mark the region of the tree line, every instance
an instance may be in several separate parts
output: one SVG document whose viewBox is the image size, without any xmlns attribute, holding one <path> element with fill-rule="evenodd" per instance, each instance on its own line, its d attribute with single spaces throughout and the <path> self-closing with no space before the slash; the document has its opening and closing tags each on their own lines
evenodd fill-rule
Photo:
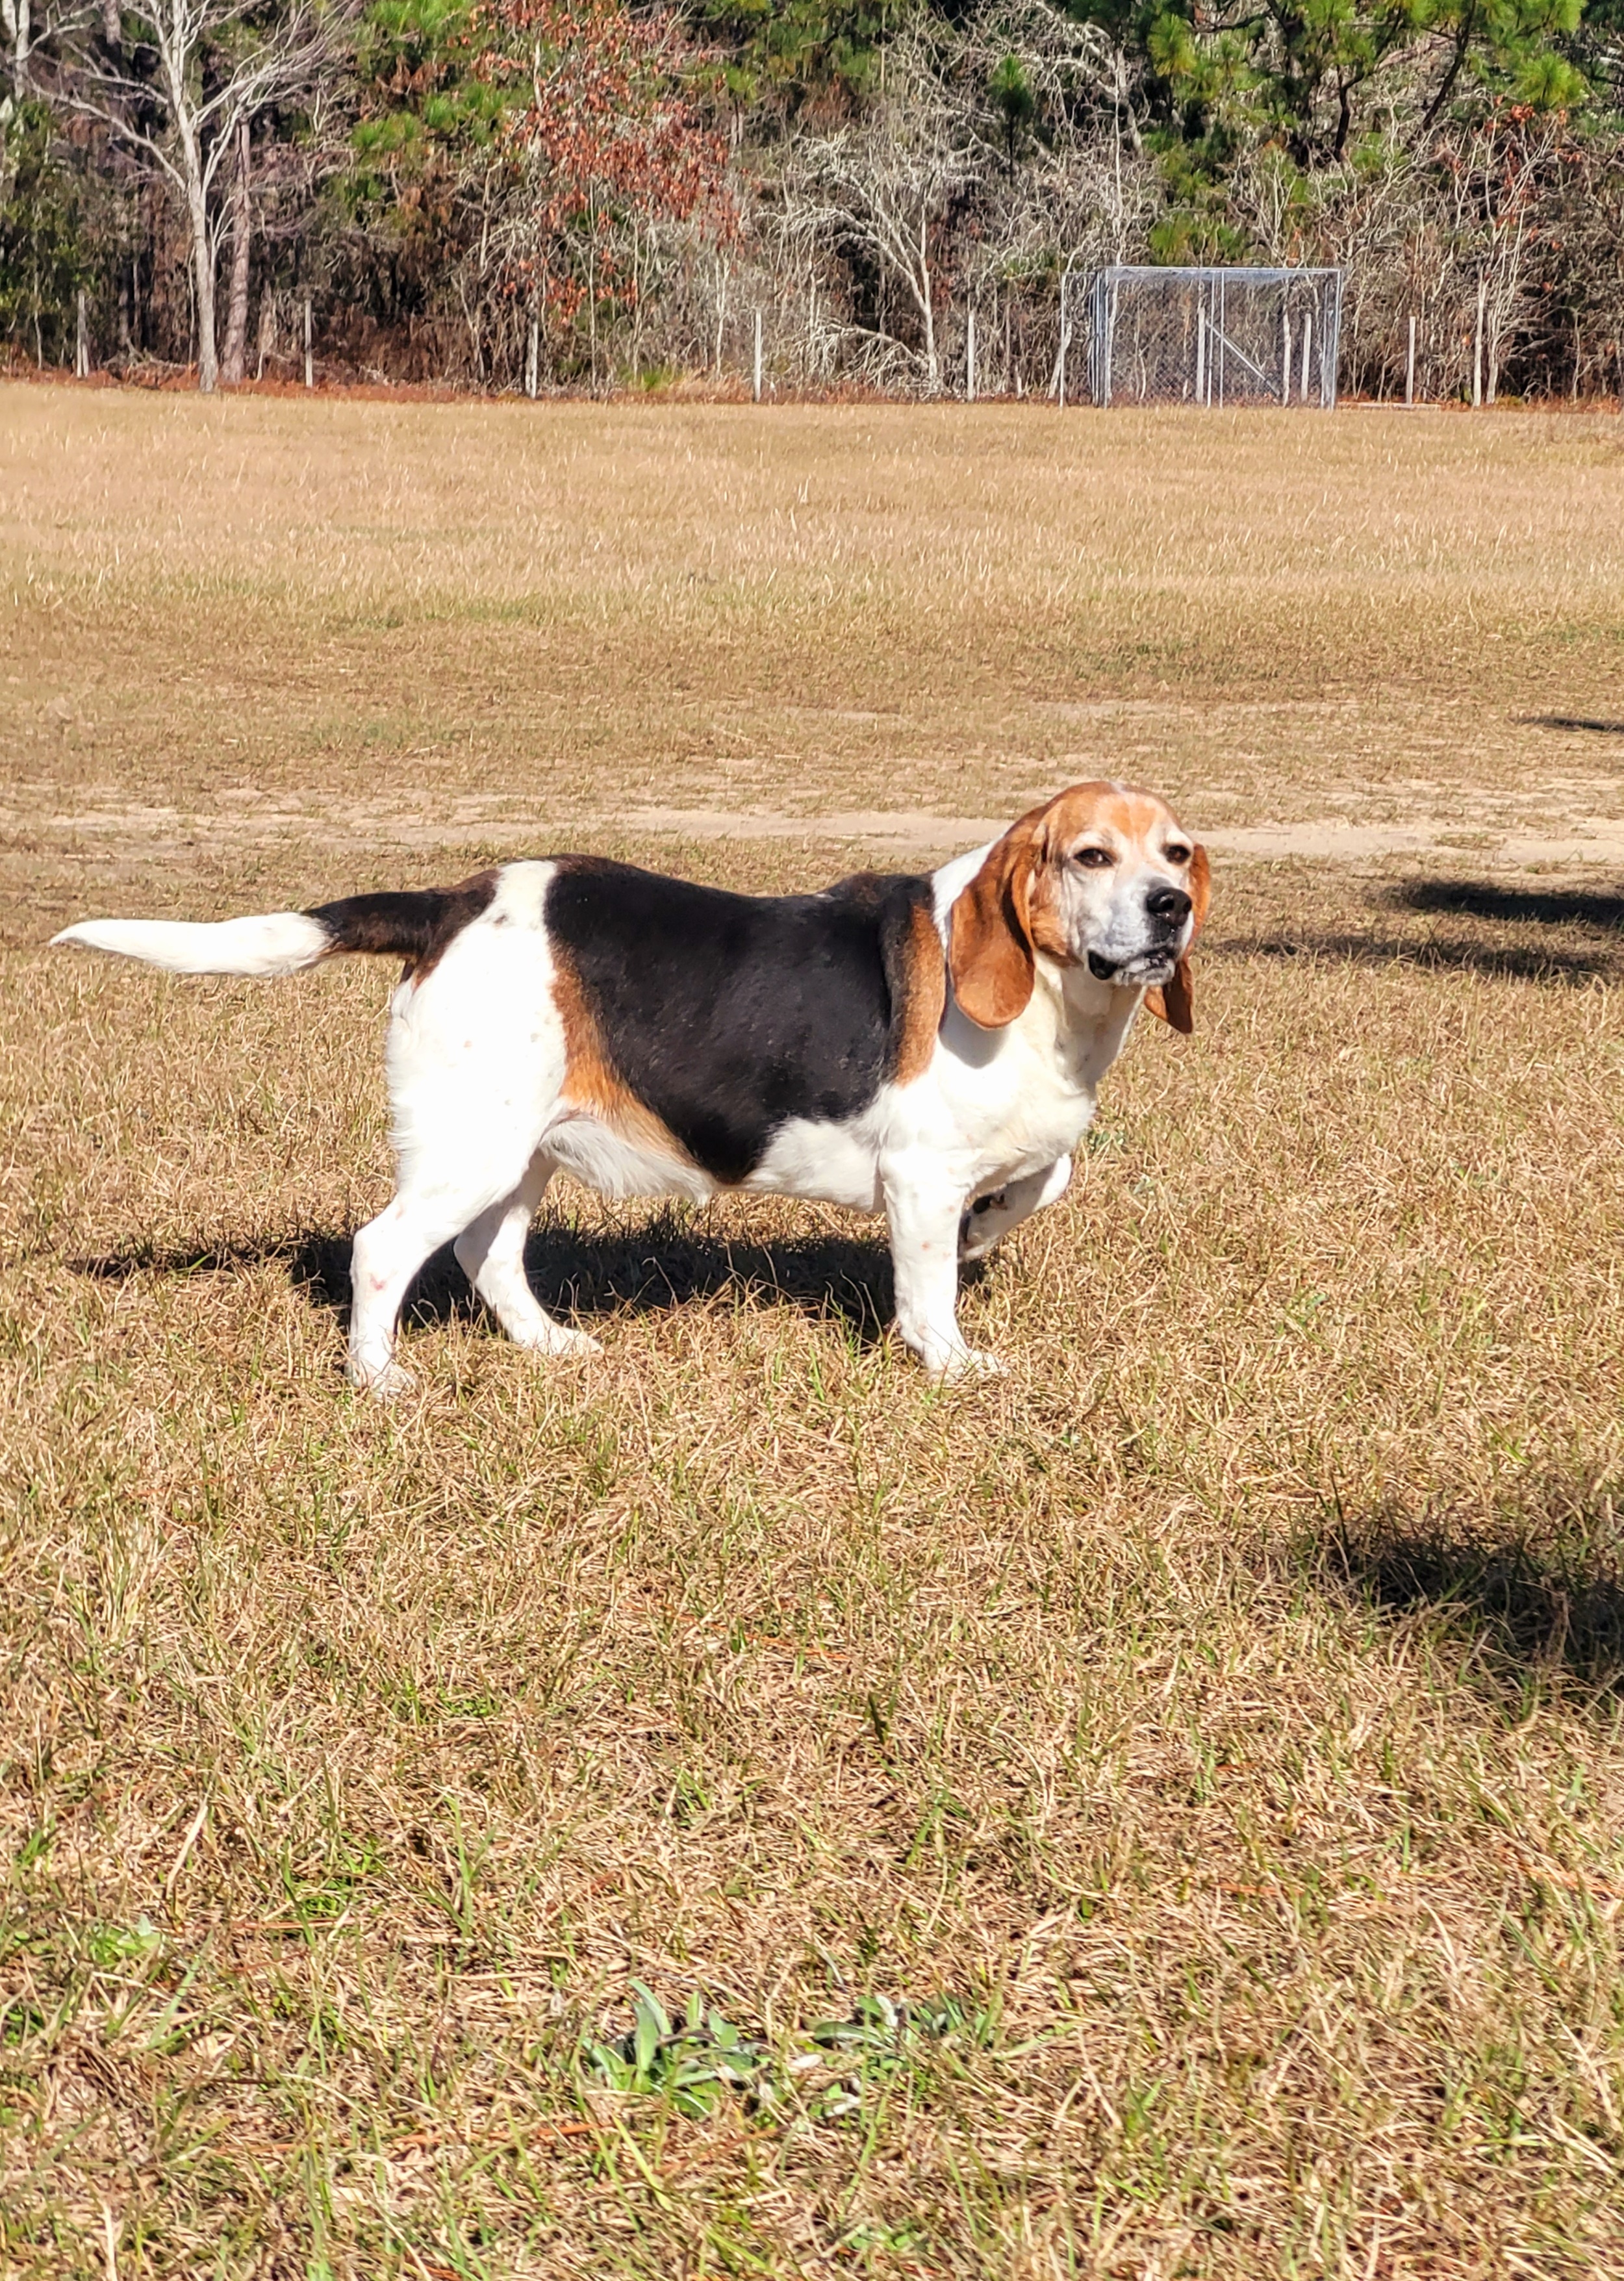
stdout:
<svg viewBox="0 0 1624 2281">
<path fill-rule="evenodd" d="M 1624 394 L 1624 0 L 0 0 L 0 336 L 12 362 L 195 375 L 205 390 L 260 377 L 437 382 L 496 390 L 646 387 L 695 376 L 798 391 L 862 386 L 929 397 L 966 386 L 972 320 L 983 392 L 1041 393 L 1056 386 L 1065 282 L 1113 262 L 1334 263 L 1345 271 L 1342 385 L 1378 395 L 1402 392 L 1413 336 L 1418 391 L 1427 398 Z"/>
</svg>

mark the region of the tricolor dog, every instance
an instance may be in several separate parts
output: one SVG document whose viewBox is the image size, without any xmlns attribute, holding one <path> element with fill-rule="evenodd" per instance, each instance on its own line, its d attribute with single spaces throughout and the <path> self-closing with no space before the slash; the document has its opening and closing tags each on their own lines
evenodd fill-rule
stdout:
<svg viewBox="0 0 1624 2281">
<path fill-rule="evenodd" d="M 1205 916 L 1210 879 L 1205 854 L 1157 797 L 1111 782 L 1075 785 L 1022 817 L 1001 838 L 926 875 L 857 875 L 817 893 L 753 898 L 584 855 L 514 862 L 445 890 L 358 895 L 310 910 L 201 924 L 98 919 L 71 926 L 54 939 L 135 957 L 174 972 L 280 978 L 344 952 L 404 958 L 384 1048 L 398 1171 L 393 1200 L 354 1237 L 349 1375 L 382 1395 L 407 1382 L 394 1357 L 397 1317 L 410 1282 L 429 1255 L 450 1240 L 469 1280 L 513 1340 L 547 1356 L 595 1350 L 597 1342 L 552 1319 L 530 1291 L 522 1265 L 526 1233 L 551 1177 L 561 1169 L 602 1194 L 708 1197 L 725 1188 L 818 1199 L 887 1217 L 901 1335 L 931 1373 L 947 1378 L 995 1365 L 966 1345 L 956 1321 L 958 1266 L 1063 1193 L 1100 1086 L 1142 1002 L 1180 1031 L 1191 1029 L 1190 949 Z"/>
</svg>

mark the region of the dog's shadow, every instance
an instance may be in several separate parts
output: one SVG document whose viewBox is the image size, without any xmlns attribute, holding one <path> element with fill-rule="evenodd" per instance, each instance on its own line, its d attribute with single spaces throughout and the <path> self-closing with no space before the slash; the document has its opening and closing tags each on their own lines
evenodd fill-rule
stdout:
<svg viewBox="0 0 1624 2281">
<path fill-rule="evenodd" d="M 704 1223 L 669 1211 L 636 1225 L 591 1231 L 545 1220 L 532 1229 L 524 1250 L 527 1276 L 542 1305 L 566 1319 L 661 1313 L 726 1295 L 736 1307 L 787 1306 L 812 1318 L 842 1323 L 864 1346 L 878 1339 L 894 1312 L 892 1265 L 887 1246 L 873 1235 L 819 1233 L 770 1240 L 722 1234 Z M 286 1261 L 290 1281 L 315 1305 L 346 1323 L 351 1303 L 349 1235 L 323 1230 L 290 1238 L 158 1251 L 144 1248 L 73 1262 L 74 1271 L 98 1280 L 121 1281 L 144 1273 L 181 1279 L 272 1260 Z M 461 1322 L 494 1325 L 447 1247 L 429 1257 L 410 1287 L 399 1318 L 403 1326 L 423 1327 Z"/>
</svg>

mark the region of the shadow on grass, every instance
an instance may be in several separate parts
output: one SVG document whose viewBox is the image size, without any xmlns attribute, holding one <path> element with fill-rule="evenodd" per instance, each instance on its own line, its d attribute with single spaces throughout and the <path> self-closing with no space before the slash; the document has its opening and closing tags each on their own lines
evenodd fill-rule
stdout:
<svg viewBox="0 0 1624 2281">
<path fill-rule="evenodd" d="M 1419 912 L 1459 914 L 1505 924 L 1535 924 L 1551 926 L 1575 925 L 1604 931 L 1624 932 L 1624 893 L 1577 888 L 1513 888 L 1484 880 L 1412 880 L 1390 892 L 1391 902 Z"/>
<path fill-rule="evenodd" d="M 1553 714 L 1519 717 L 1519 725 L 1536 726 L 1559 731 L 1577 732 L 1624 737 L 1624 721 Z"/>
<path fill-rule="evenodd" d="M 657 1313 L 727 1293 L 738 1304 L 791 1306 L 816 1318 L 842 1320 L 866 1343 L 880 1336 L 894 1311 L 891 1262 L 886 1245 L 872 1236 L 815 1234 L 769 1242 L 722 1237 L 675 1214 L 661 1213 L 639 1226 L 594 1235 L 543 1220 L 530 1233 L 525 1252 L 528 1279 L 544 1306 L 567 1318 Z M 75 1260 L 74 1271 L 99 1280 L 120 1281 L 143 1273 L 180 1278 L 275 1260 L 286 1261 L 290 1280 L 314 1304 L 344 1318 L 350 1307 L 350 1237 L 325 1231 L 293 1238 L 159 1251 L 138 1247 L 122 1254 Z M 400 1317 L 403 1326 L 421 1326 L 488 1319 L 448 1247 L 430 1256 L 411 1287 Z"/>
<path fill-rule="evenodd" d="M 1377 967 L 1399 963 L 1442 973 L 1470 971 L 1491 977 L 1580 986 L 1624 973 L 1624 893 L 1592 888 L 1517 888 L 1476 878 L 1409 880 L 1386 888 L 1375 898 L 1369 929 L 1302 930 L 1227 940 L 1216 947 L 1233 955 L 1342 959 Z M 1474 932 L 1407 929 L 1404 922 L 1414 919 L 1455 919 L 1477 924 Z M 1550 939 L 1556 930 L 1566 939 Z"/>
<path fill-rule="evenodd" d="M 1595 1690 L 1624 1690 L 1624 1567 L 1620 1556 L 1619 1516 L 1610 1497 L 1600 1495 L 1541 1542 L 1531 1529 L 1495 1534 L 1440 1525 L 1420 1529 L 1377 1519 L 1345 1528 L 1323 1553 L 1328 1582 L 1387 1616 L 1417 1618 L 1474 1651 L 1483 1675 L 1494 1683 L 1522 1686 L 1536 1675 L 1571 1678 Z"/>
</svg>

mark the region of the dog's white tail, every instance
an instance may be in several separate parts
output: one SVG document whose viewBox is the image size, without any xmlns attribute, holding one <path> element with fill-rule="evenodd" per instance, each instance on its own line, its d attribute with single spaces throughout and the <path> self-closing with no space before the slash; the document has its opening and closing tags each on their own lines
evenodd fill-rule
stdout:
<svg viewBox="0 0 1624 2281">
<path fill-rule="evenodd" d="M 172 972 L 276 978 L 312 966 L 330 955 L 367 954 L 401 957 L 408 972 L 421 976 L 434 964 L 457 934 L 486 909 L 496 893 L 498 873 L 488 870 L 450 888 L 384 892 L 349 897 L 310 910 L 246 916 L 218 923 L 100 919 L 72 924 L 53 938 L 53 945 L 79 946 L 137 959 Z"/>
<path fill-rule="evenodd" d="M 76 945 L 136 959 L 174 973 L 226 975 L 275 978 L 313 965 L 336 947 L 328 928 L 309 914 L 285 912 L 204 924 L 148 920 L 90 920 L 69 926 L 53 938 L 53 945 Z"/>
</svg>

